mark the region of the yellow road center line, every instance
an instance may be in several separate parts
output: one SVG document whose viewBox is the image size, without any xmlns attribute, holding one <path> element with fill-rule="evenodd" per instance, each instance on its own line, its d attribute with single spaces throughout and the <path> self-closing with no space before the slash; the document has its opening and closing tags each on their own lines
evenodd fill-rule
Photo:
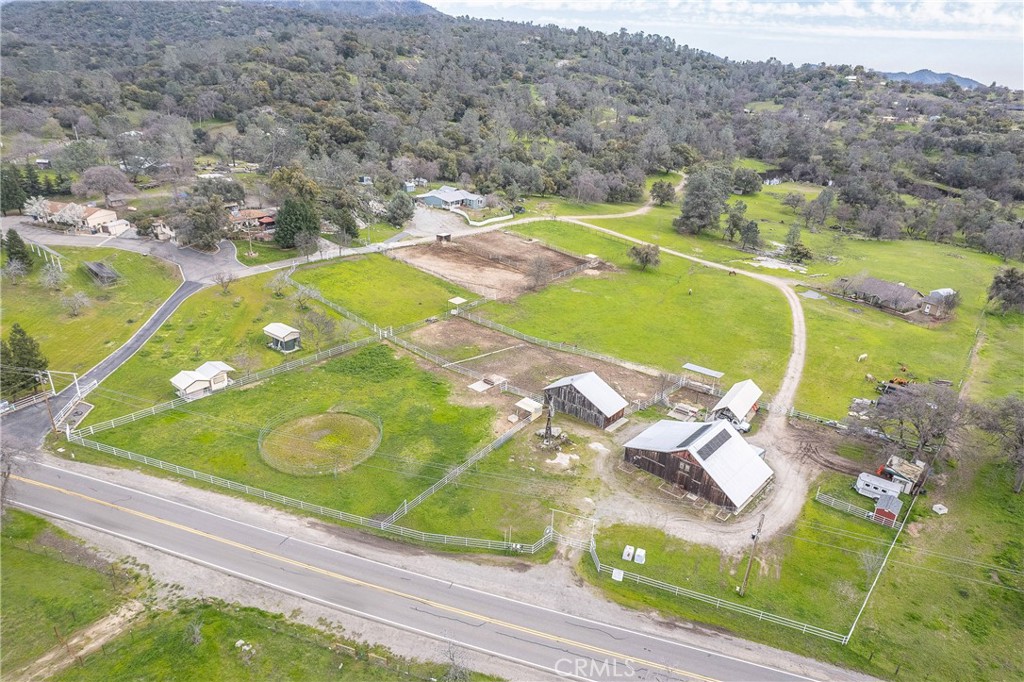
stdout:
<svg viewBox="0 0 1024 682">
<path fill-rule="evenodd" d="M 394 596 L 414 601 L 444 611 L 468 617 L 493 625 L 584 650 L 589 652 L 660 669 L 670 673 L 682 675 L 705 682 L 719 682 L 714 679 L 664 664 L 645 660 L 493 618 L 368 582 L 247 545 L 181 524 L 63 488 L 11 474 L 10 478 L 31 485 L 47 489 L 103 506 L 217 542 L 231 547 L 354 585 L 368 588 Z"/>
</svg>

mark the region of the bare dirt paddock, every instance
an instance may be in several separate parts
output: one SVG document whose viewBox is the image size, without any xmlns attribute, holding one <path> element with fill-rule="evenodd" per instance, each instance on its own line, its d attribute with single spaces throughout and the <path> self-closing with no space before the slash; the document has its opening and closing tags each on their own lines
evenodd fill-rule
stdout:
<svg viewBox="0 0 1024 682">
<path fill-rule="evenodd" d="M 516 297 L 529 289 L 536 283 L 539 272 L 545 279 L 582 264 L 584 260 L 549 248 L 541 242 L 502 232 L 492 232 L 454 241 L 401 249 L 394 252 L 397 258 L 418 268 L 485 296 L 504 299 Z"/>
<path fill-rule="evenodd" d="M 594 370 L 627 400 L 642 399 L 656 394 L 661 389 L 662 379 L 616 365 L 581 356 L 536 346 L 459 318 L 453 318 L 415 329 L 409 336 L 412 342 L 442 356 L 457 361 L 461 365 L 486 374 L 496 374 L 508 379 L 512 384 L 539 394 L 545 386 L 562 377 Z"/>
</svg>

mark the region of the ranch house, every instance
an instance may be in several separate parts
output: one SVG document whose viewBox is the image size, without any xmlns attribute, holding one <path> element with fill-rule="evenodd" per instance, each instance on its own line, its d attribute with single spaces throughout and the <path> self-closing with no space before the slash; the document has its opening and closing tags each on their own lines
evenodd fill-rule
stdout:
<svg viewBox="0 0 1024 682">
<path fill-rule="evenodd" d="M 773 477 L 773 472 L 763 460 L 763 450 L 750 445 L 727 421 L 719 420 L 712 422 L 684 422 L 662 419 L 625 444 L 624 460 L 720 507 L 739 512 L 759 493 L 764 489 Z"/>
<path fill-rule="evenodd" d="M 442 186 L 441 188 L 416 196 L 418 200 L 431 207 L 449 209 L 463 207 L 482 209 L 485 205 L 485 200 L 483 196 L 449 186 Z"/>
<path fill-rule="evenodd" d="M 870 277 L 850 279 L 841 278 L 838 283 L 838 287 L 850 298 L 863 301 L 869 305 L 901 314 L 905 314 L 920 309 L 925 297 L 919 292 L 901 283 L 896 283 Z"/>
<path fill-rule="evenodd" d="M 544 394 L 558 412 L 565 413 L 603 429 L 613 424 L 623 417 L 628 402 L 594 372 L 589 372 L 563 378 L 545 387 Z"/>
</svg>

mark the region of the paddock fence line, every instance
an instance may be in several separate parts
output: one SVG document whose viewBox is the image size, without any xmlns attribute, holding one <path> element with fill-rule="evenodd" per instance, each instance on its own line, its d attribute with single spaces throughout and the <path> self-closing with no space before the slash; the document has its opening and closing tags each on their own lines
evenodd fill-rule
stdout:
<svg viewBox="0 0 1024 682">
<path fill-rule="evenodd" d="M 806 634 L 843 644 L 848 643 L 848 636 L 819 627 L 733 602 L 644 576 L 630 571 L 615 569 L 600 562 L 596 548 L 596 544 L 592 538 L 589 550 L 598 575 L 605 574 L 612 576 L 615 581 L 632 582 L 638 585 L 643 585 L 664 591 L 680 597 L 684 597 L 705 603 L 720 609 L 728 610 L 755 618 L 759 620 L 794 629 Z"/>
<path fill-rule="evenodd" d="M 821 503 L 851 515 L 885 526 L 892 528 L 898 531 L 902 528 L 903 523 L 879 516 L 873 512 L 861 508 L 827 494 L 822 493 L 819 486 L 814 499 Z"/>
<path fill-rule="evenodd" d="M 919 443 L 917 439 L 910 437 L 906 437 L 899 439 L 892 438 L 874 429 L 862 427 L 854 422 L 852 426 L 837 420 L 827 418 L 797 410 L 791 407 L 788 411 L 788 416 L 828 426 L 839 431 L 856 435 L 869 436 L 875 438 L 899 443 L 907 448 L 916 449 Z M 943 446 L 945 441 L 941 439 L 936 443 L 925 445 L 922 450 L 930 453 Z"/>
<path fill-rule="evenodd" d="M 493 441 L 473 454 L 463 462 L 449 470 L 444 476 L 412 500 L 404 501 L 384 522 L 389 525 L 393 524 L 419 505 L 435 493 L 457 479 L 476 463 L 505 444 L 532 422 L 533 418 L 518 422 L 510 429 Z"/>
<path fill-rule="evenodd" d="M 64 422 L 79 403 L 98 386 L 98 381 L 94 380 L 83 387 L 78 383 L 76 383 L 76 393 L 71 399 L 54 417 L 54 423 L 57 427 Z"/>
<path fill-rule="evenodd" d="M 460 309 L 456 314 L 464 319 L 485 327 L 499 331 L 509 336 L 540 346 L 574 354 L 617 365 L 631 370 L 658 377 L 666 376 L 673 381 L 680 377 L 646 366 L 588 350 L 577 345 L 558 342 L 554 342 L 529 335 L 502 324 Z"/>
<path fill-rule="evenodd" d="M 360 516 L 296 499 L 201 472 L 81 437 L 71 432 L 68 437 L 69 442 L 132 461 L 141 463 L 182 476 L 286 506 L 351 524 L 429 544 L 513 552 L 527 554 L 536 553 L 552 542 L 559 541 L 560 536 L 549 527 L 541 538 L 531 544 L 466 537 L 424 532 L 389 524 L 385 521 Z"/>
<path fill-rule="evenodd" d="M 463 217 L 470 226 L 476 227 L 480 227 L 499 222 L 510 220 L 515 217 L 514 214 L 503 215 L 494 217 L 480 221 L 473 221 L 468 214 L 456 208 L 449 208 L 448 211 Z"/>
<path fill-rule="evenodd" d="M 87 427 L 73 431 L 74 435 L 85 437 L 176 408 L 187 403 L 193 402 L 222 392 L 240 388 L 276 375 L 325 360 L 338 355 L 378 342 L 378 337 L 369 336 L 362 339 L 344 344 L 301 358 L 289 361 L 277 366 L 239 378 L 223 389 L 187 398 L 178 398 Z"/>
<path fill-rule="evenodd" d="M 405 339 L 395 336 L 388 336 L 387 340 L 443 368 L 477 380 L 486 380 L 488 375 L 473 369 L 462 366 L 458 361 L 453 361 L 433 353 Z M 526 389 L 510 384 L 507 380 L 495 385 L 501 392 L 510 393 L 542 402 L 542 397 Z"/>
</svg>

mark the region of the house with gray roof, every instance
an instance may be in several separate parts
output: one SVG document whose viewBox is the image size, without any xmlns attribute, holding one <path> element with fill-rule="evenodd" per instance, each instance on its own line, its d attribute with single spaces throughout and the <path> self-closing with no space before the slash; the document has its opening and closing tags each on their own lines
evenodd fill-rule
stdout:
<svg viewBox="0 0 1024 682">
<path fill-rule="evenodd" d="M 484 208 L 486 200 L 483 196 L 445 185 L 440 188 L 415 196 L 419 200 L 430 207 L 449 209 L 463 207 L 478 209 Z"/>
<path fill-rule="evenodd" d="M 624 461 L 657 476 L 688 493 L 693 494 L 732 511 L 739 512 L 768 485 L 774 474 L 763 458 L 764 451 L 751 445 L 725 420 L 706 422 L 683 422 L 672 420 L 663 420 L 654 424 L 625 444 Z"/>
<path fill-rule="evenodd" d="M 903 314 L 918 310 L 922 305 L 924 297 L 920 292 L 902 283 L 891 282 L 871 277 L 858 277 L 853 279 L 841 278 L 837 283 L 837 287 L 847 297 L 863 301 L 868 304 L 879 308 Z"/>
<path fill-rule="evenodd" d="M 605 429 L 623 417 L 628 402 L 593 371 L 563 378 L 545 387 L 544 391 L 545 399 L 553 405 L 556 411 L 569 414 L 583 421 Z"/>
</svg>

